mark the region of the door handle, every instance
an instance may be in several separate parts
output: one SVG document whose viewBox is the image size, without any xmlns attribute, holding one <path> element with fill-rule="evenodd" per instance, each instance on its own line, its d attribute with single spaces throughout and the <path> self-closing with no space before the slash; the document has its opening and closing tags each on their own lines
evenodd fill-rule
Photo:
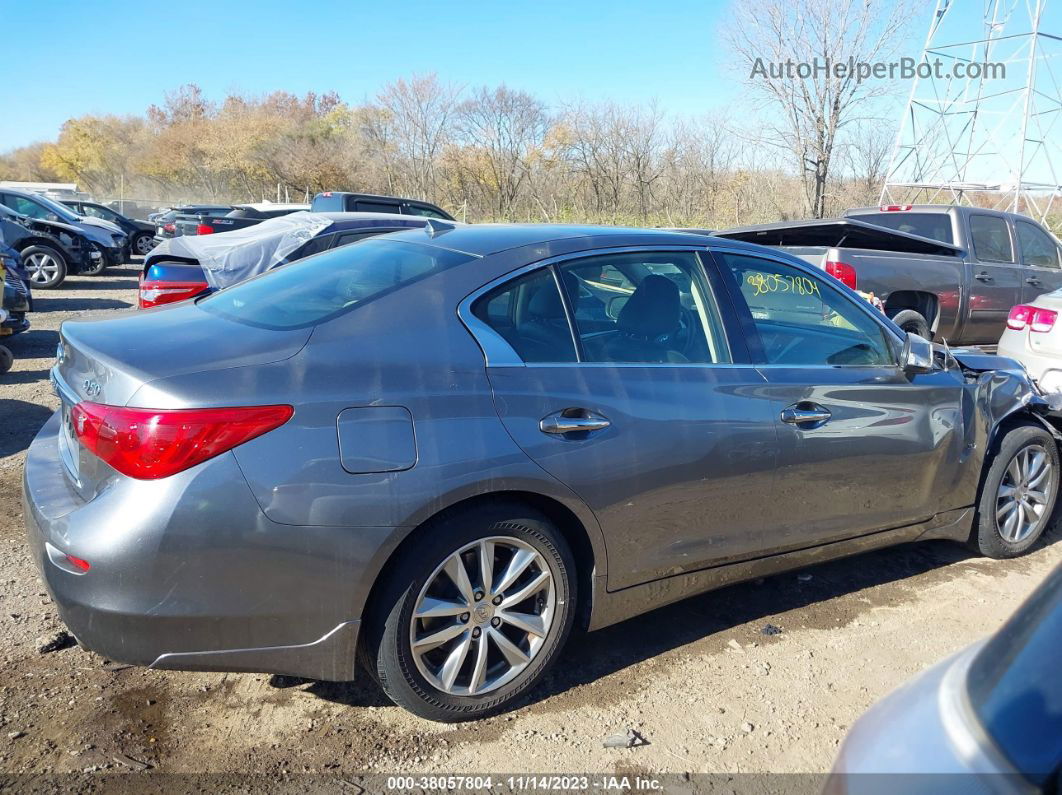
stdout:
<svg viewBox="0 0 1062 795">
<path fill-rule="evenodd" d="M 540 429 L 543 433 L 561 435 L 571 433 L 600 431 L 610 427 L 610 422 L 607 418 L 585 409 L 571 408 L 549 415 L 541 420 L 539 424 Z"/>
<path fill-rule="evenodd" d="M 989 282 L 993 281 L 993 277 L 989 273 L 985 272 L 977 273 L 974 278 L 982 282 Z"/>
<path fill-rule="evenodd" d="M 826 408 L 812 402 L 800 402 L 782 410 L 781 419 L 784 423 L 799 425 L 823 425 L 831 419 L 832 413 Z"/>
<path fill-rule="evenodd" d="M 1041 282 L 1038 278 L 1034 277 L 1029 277 L 1025 279 L 1025 283 L 1034 286 L 1040 286 Z"/>
</svg>

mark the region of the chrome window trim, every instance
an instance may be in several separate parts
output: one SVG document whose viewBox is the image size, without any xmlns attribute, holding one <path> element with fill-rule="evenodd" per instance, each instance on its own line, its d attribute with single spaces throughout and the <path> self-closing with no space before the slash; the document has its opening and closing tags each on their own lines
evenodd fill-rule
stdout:
<svg viewBox="0 0 1062 795">
<path fill-rule="evenodd" d="M 513 280 L 540 269 L 551 268 L 554 280 L 564 303 L 570 332 L 575 343 L 575 327 L 568 310 L 566 297 L 561 287 L 554 265 L 574 260 L 603 255 L 644 252 L 660 252 L 677 251 L 698 254 L 710 250 L 708 245 L 693 245 L 659 244 L 597 248 L 573 252 L 544 259 L 522 266 L 491 281 L 466 296 L 459 304 L 457 310 L 458 317 L 483 351 L 487 367 L 564 366 L 586 366 L 601 365 L 611 367 L 624 366 L 647 367 L 708 367 L 733 366 L 727 363 L 695 363 L 683 364 L 661 363 L 605 363 L 589 362 L 525 363 L 504 338 L 472 312 L 473 303 L 487 293 Z M 729 341 L 724 338 L 728 351 L 732 357 Z M 576 357 L 580 355 L 580 346 L 576 343 Z"/>
</svg>

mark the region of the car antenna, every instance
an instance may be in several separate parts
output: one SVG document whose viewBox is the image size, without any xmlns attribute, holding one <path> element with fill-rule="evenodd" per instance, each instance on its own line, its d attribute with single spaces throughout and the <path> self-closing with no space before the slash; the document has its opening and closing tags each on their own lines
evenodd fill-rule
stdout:
<svg viewBox="0 0 1062 795">
<path fill-rule="evenodd" d="M 455 229 L 456 225 L 433 219 L 429 219 L 425 224 L 425 230 L 429 237 L 433 238 L 446 232 Z"/>
</svg>

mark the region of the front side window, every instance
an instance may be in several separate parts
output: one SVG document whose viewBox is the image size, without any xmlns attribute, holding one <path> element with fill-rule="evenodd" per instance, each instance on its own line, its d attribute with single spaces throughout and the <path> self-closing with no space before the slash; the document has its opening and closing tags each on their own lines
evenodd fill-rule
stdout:
<svg viewBox="0 0 1062 795">
<path fill-rule="evenodd" d="M 970 215 L 970 231 L 975 255 L 979 261 L 992 262 L 1011 263 L 1015 262 L 1013 248 L 1006 220 L 997 216 L 977 215 Z"/>
<path fill-rule="evenodd" d="M 335 249 L 273 269 L 258 277 L 215 293 L 198 303 L 201 308 L 232 320 L 267 329 L 292 329 L 321 324 L 375 298 L 418 280 L 475 258 L 471 255 L 427 245 L 378 239 L 370 239 L 348 246 Z"/>
<path fill-rule="evenodd" d="M 450 220 L 447 216 L 433 209 L 424 206 L 416 205 L 407 205 L 407 213 L 413 215 L 444 220 Z"/>
<path fill-rule="evenodd" d="M 1060 268 L 1059 253 L 1059 248 L 1051 238 L 1042 230 L 1026 222 L 1018 221 L 1016 225 L 1017 235 L 1021 249 L 1024 264 L 1031 266 L 1056 269 Z"/>
<path fill-rule="evenodd" d="M 5 197 L 7 206 L 11 207 L 15 212 L 32 218 L 44 220 L 58 220 L 57 214 L 51 212 L 42 205 L 20 196 L 14 195 L 9 195 Z"/>
<path fill-rule="evenodd" d="M 89 204 L 83 204 L 82 207 L 85 215 L 94 217 L 109 221 L 113 221 L 117 219 L 117 213 L 102 206 Z"/>
<path fill-rule="evenodd" d="M 765 364 L 797 366 L 888 366 L 896 363 L 882 327 L 859 306 L 825 281 L 796 268 L 777 262 L 739 254 L 716 252 L 716 256 L 732 272 L 749 310 L 763 347 Z"/>
<path fill-rule="evenodd" d="M 472 307 L 473 314 L 504 338 L 525 363 L 576 362 L 576 354 L 563 302 L 551 270 L 543 268 L 530 274 L 506 283 L 478 299 Z"/>
<path fill-rule="evenodd" d="M 730 357 L 718 308 L 704 276 L 698 256 L 692 252 L 639 252 L 602 255 L 566 262 L 558 267 L 573 314 L 583 362 L 669 364 L 730 362 Z"/>
</svg>

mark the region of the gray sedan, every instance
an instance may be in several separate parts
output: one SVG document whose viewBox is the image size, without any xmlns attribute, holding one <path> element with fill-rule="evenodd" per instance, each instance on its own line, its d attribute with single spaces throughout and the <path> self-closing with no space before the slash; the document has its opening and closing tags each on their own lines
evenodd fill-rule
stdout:
<svg viewBox="0 0 1062 795">
<path fill-rule="evenodd" d="M 163 669 L 275 672 L 325 680 L 351 680 L 359 657 L 393 701 L 430 720 L 466 720 L 505 709 L 532 688 L 557 658 L 572 627 L 592 630 L 715 587 L 877 547 L 926 538 L 953 538 L 995 558 L 1018 555 L 1035 543 L 1050 516 L 1058 487 L 1059 455 L 1044 401 L 1013 361 L 970 354 L 951 355 L 901 331 L 840 283 L 786 254 L 749 244 L 666 231 L 536 225 L 458 227 L 434 221 L 426 228 L 357 243 L 293 263 L 193 303 L 63 325 L 53 380 L 63 402 L 28 450 L 24 482 L 27 524 L 41 573 L 67 625 L 82 644 L 110 658 Z"/>
</svg>

